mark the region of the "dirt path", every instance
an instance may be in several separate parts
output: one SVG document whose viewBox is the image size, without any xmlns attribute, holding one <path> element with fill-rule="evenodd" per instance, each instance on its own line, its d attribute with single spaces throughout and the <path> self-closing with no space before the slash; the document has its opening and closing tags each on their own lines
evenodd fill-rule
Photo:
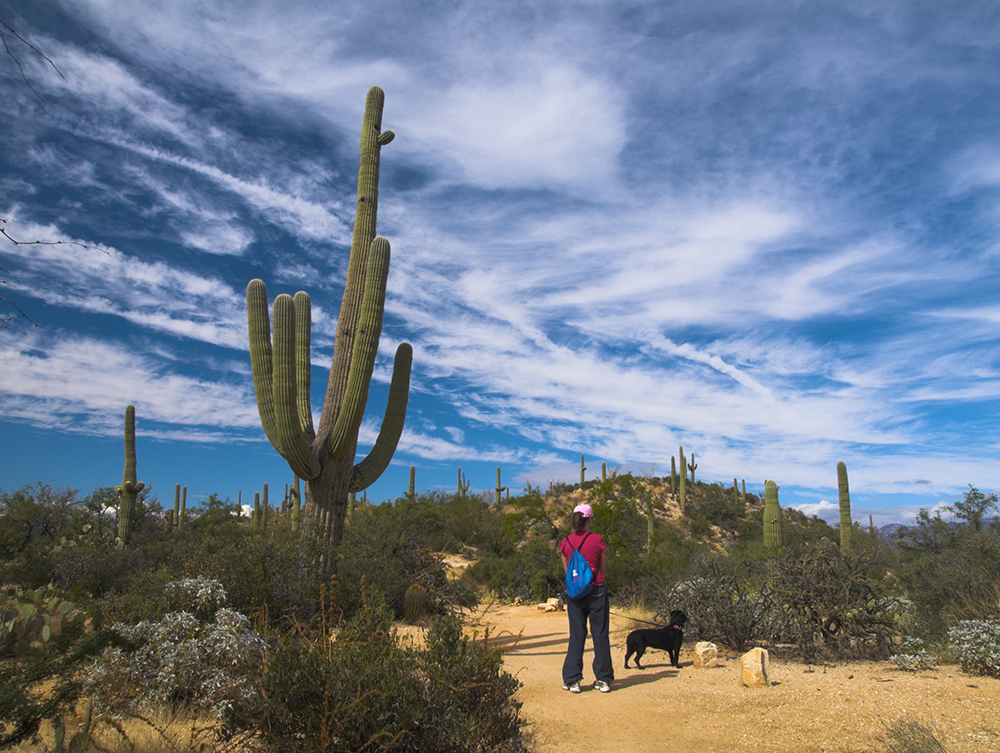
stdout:
<svg viewBox="0 0 1000 753">
<path fill-rule="evenodd" d="M 554 751 L 590 751 L 594 753 L 767 751 L 838 752 L 863 750 L 887 724 L 906 717 L 932 727 L 951 753 L 1000 752 L 1000 680 L 966 676 L 953 665 L 916 673 L 902 672 L 886 664 L 856 663 L 820 668 L 771 661 L 771 689 L 738 688 L 736 656 L 725 657 L 715 669 L 693 669 L 693 643 L 684 643 L 680 670 L 670 667 L 665 653 L 652 650 L 644 658 L 647 670 L 624 669 L 624 641 L 630 626 L 626 620 L 612 617 L 612 651 L 617 679 L 610 694 L 592 691 L 591 650 L 585 654 L 584 692 L 573 695 L 561 689 L 561 670 L 568 634 L 566 612 L 545 613 L 533 606 L 488 607 L 479 624 L 491 626 L 491 634 L 508 643 L 521 636 L 505 653 L 506 667 L 524 684 L 519 694 L 532 748 L 539 753 Z"/>
</svg>

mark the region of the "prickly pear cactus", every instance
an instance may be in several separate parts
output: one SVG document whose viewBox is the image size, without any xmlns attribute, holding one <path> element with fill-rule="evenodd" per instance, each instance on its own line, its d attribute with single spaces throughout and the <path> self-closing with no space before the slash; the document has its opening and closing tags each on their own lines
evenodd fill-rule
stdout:
<svg viewBox="0 0 1000 753">
<path fill-rule="evenodd" d="M 404 615 L 407 622 L 413 624 L 419 621 L 427 612 L 429 605 L 429 596 L 427 591 L 417 584 L 413 584 L 407 590 L 404 595 Z"/>
<path fill-rule="evenodd" d="M 69 625 L 84 621 L 85 615 L 74 602 L 64 599 L 51 586 L 34 590 L 8 589 L 0 598 L 0 658 L 14 656 L 22 658 L 43 647 Z"/>
</svg>

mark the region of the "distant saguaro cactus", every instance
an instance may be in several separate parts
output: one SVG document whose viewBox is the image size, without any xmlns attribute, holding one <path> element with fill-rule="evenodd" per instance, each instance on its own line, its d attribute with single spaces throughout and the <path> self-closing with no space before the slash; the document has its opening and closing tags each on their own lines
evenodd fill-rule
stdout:
<svg viewBox="0 0 1000 753">
<path fill-rule="evenodd" d="M 676 477 L 677 479 L 676 464 L 676 458 L 672 455 L 671 460 L 670 490 L 671 494 L 675 494 L 677 490 Z"/>
<path fill-rule="evenodd" d="M 763 517 L 764 533 L 764 544 L 766 549 L 775 549 L 780 547 L 782 543 L 781 518 L 781 512 L 778 497 L 778 486 L 774 481 L 765 480 L 765 501 Z"/>
<path fill-rule="evenodd" d="M 501 494 L 507 488 L 502 486 L 501 481 L 501 468 L 497 466 L 497 474 L 495 492 L 495 503 L 499 503 L 501 499 Z"/>
<path fill-rule="evenodd" d="M 851 516 L 849 484 L 846 464 L 842 461 L 837 464 L 840 517 L 840 537 L 841 549 L 843 553 L 850 553 L 852 544 L 852 529 L 853 525 Z"/>
<path fill-rule="evenodd" d="M 458 470 L 457 483 L 457 495 L 464 497 L 468 492 L 470 485 L 460 467 Z"/>
<path fill-rule="evenodd" d="M 125 411 L 124 428 L 124 467 L 122 484 L 115 489 L 119 498 L 118 521 L 119 525 L 118 538 L 122 545 L 127 545 L 130 540 L 132 531 L 135 521 L 137 496 L 145 486 L 144 482 L 137 481 L 136 468 L 135 429 L 135 410 L 134 405 L 128 404 Z"/>
<path fill-rule="evenodd" d="M 686 505 L 686 462 L 682 445 L 679 448 L 679 464 L 680 468 L 679 477 L 679 490 L 678 494 L 681 513 L 684 513 Z"/>
<path fill-rule="evenodd" d="M 698 465 L 695 461 L 695 454 L 693 451 L 691 455 L 691 460 L 688 464 L 688 468 L 691 473 L 691 481 L 693 485 L 695 482 L 695 472 L 698 466 Z"/>
<path fill-rule="evenodd" d="M 413 348 L 406 342 L 397 347 L 386 412 L 377 439 L 367 457 L 355 465 L 358 432 L 362 422 L 381 334 L 390 257 L 390 242 L 376 235 L 380 150 L 394 139 L 393 131 L 381 129 L 385 93 L 377 86 L 368 91 L 362 127 L 356 218 L 326 395 L 318 428 L 314 431 L 310 398 L 311 303 L 307 293 L 299 291 L 294 298 L 283 294 L 275 298 L 273 344 L 266 286 L 260 279 L 251 281 L 246 290 L 251 363 L 257 404 L 264 433 L 296 474 L 309 482 L 305 518 L 318 520 L 320 535 L 336 547 L 342 540 L 350 492 L 364 490 L 382 475 L 396 448 L 405 420 Z"/>
<path fill-rule="evenodd" d="M 581 454 L 580 463 L 580 484 L 582 489 L 585 479 L 585 474 L 586 468 L 585 463 L 585 459 L 583 454 Z"/>
<path fill-rule="evenodd" d="M 181 488 L 181 484 L 178 482 L 175 486 L 175 493 L 174 508 L 172 524 L 173 529 L 175 530 L 179 528 L 180 520 L 180 510 Z"/>
<path fill-rule="evenodd" d="M 182 489 L 180 510 L 180 514 L 178 518 L 178 529 L 183 525 L 186 515 L 186 509 L 187 487 L 183 485 Z"/>
<path fill-rule="evenodd" d="M 408 497 L 411 501 L 415 500 L 415 465 L 411 465 L 409 474 Z"/>
<path fill-rule="evenodd" d="M 606 471 L 606 462 L 602 461 L 601 468 L 601 473 L 602 483 L 606 482 L 607 478 Z"/>
<path fill-rule="evenodd" d="M 292 488 L 290 492 L 292 496 L 291 523 L 291 529 L 293 533 L 299 533 L 301 525 L 301 491 L 300 478 L 294 474 Z"/>
</svg>

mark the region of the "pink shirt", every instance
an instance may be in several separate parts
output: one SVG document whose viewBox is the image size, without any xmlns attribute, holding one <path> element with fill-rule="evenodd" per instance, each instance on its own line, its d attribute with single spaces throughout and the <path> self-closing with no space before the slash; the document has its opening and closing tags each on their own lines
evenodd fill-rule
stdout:
<svg viewBox="0 0 1000 753">
<path fill-rule="evenodd" d="M 561 542 L 559 550 L 568 560 L 571 556 L 574 548 L 578 548 L 583 556 L 591 566 L 595 575 L 595 585 L 603 585 L 605 582 L 603 573 L 598 570 L 601 554 L 607 550 L 606 542 L 600 534 L 592 533 L 587 537 L 587 531 L 580 531 L 572 533 Z M 581 547 L 580 543 L 585 535 L 586 539 Z"/>
</svg>

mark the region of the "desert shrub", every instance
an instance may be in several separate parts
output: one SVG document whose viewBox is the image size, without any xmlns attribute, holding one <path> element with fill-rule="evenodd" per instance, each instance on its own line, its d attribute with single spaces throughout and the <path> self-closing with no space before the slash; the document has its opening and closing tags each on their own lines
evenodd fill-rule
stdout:
<svg viewBox="0 0 1000 753">
<path fill-rule="evenodd" d="M 772 593 L 766 585 L 766 570 L 761 562 L 735 555 L 725 557 L 716 556 L 705 559 L 693 570 L 691 578 L 662 589 L 654 601 L 658 621 L 665 622 L 672 609 L 683 609 L 688 616 L 687 630 L 692 635 L 702 640 L 712 641 L 741 652 L 754 643 L 765 642 L 769 639 L 776 610 Z"/>
<path fill-rule="evenodd" d="M 821 656 L 842 659 L 883 659 L 888 657 L 900 632 L 899 619 L 903 611 L 903 600 L 898 593 L 898 586 L 885 568 L 884 550 L 877 547 L 856 549 L 844 554 L 835 544 L 823 541 L 769 562 L 768 579 L 777 611 L 773 639 L 794 644 L 801 659 L 810 662 Z"/>
<path fill-rule="evenodd" d="M 472 582 L 486 586 L 501 598 L 510 601 L 519 598 L 526 601 L 542 601 L 550 597 L 562 596 L 565 591 L 561 561 L 553 543 L 544 539 L 531 539 L 505 557 L 492 553 L 488 554 L 468 569 L 467 576 Z"/>
<path fill-rule="evenodd" d="M 962 670 L 970 674 L 995 677 L 1000 677 L 1000 617 L 986 620 L 974 620 L 962 621 L 948 631 L 948 638 L 961 666 Z"/>
<path fill-rule="evenodd" d="M 735 532 L 746 515 L 745 505 L 740 500 L 734 499 L 731 487 L 726 487 L 717 483 L 698 482 L 692 486 L 685 512 L 692 533 L 703 534 L 713 525 L 730 532 Z"/>
<path fill-rule="evenodd" d="M 984 620 L 996 615 L 1000 609 L 1000 522 L 990 522 L 989 516 L 997 507 L 997 494 L 986 495 L 971 485 L 964 498 L 950 507 L 955 517 L 954 521 L 945 521 L 939 512 L 932 516 L 927 510 L 920 510 L 915 525 L 900 528 L 895 535 L 900 561 L 898 576 L 914 606 L 912 632 L 928 639 L 942 638 L 949 626 L 964 620 Z"/>
<path fill-rule="evenodd" d="M 476 603 L 477 593 L 467 582 L 448 580 L 444 562 L 431 546 L 431 540 L 435 536 L 437 516 L 432 506 L 424 501 L 397 500 L 397 504 L 386 504 L 357 510 L 351 518 L 338 553 L 337 583 L 335 604 L 344 617 L 353 616 L 362 605 L 360 583 L 363 576 L 369 590 L 380 592 L 398 618 L 403 615 L 403 597 L 407 589 L 415 583 L 427 590 L 431 598 L 431 611 L 441 613 L 453 607 L 466 607 Z"/>
<path fill-rule="evenodd" d="M 916 637 L 904 637 L 898 652 L 889 657 L 889 661 L 899 669 L 912 671 L 929 669 L 937 665 L 937 657 L 927 652 L 923 640 Z"/>
<path fill-rule="evenodd" d="M 502 669 L 501 657 L 494 649 L 464 637 L 456 617 L 441 616 L 427 635 L 427 649 L 415 650 L 402 646 L 392 625 L 393 611 L 380 595 L 363 589 L 362 608 L 337 631 L 331 643 L 326 621 L 303 626 L 279 639 L 268 655 L 259 678 L 259 692 L 231 709 L 228 720 L 230 732 L 249 730 L 242 738 L 246 745 L 264 750 L 329 751 L 520 751 L 520 704 L 513 697 L 520 683 Z"/>
<path fill-rule="evenodd" d="M 865 748 L 875 753 L 946 753 L 947 750 L 933 729 L 923 723 L 908 719 L 900 719 L 888 725 L 877 738 L 877 744 L 875 748 Z"/>
<path fill-rule="evenodd" d="M 129 646 L 109 648 L 91 668 L 87 678 L 87 688 L 105 712 L 134 714 L 164 706 L 175 710 L 204 711 L 219 717 L 232 703 L 245 699 L 255 691 L 252 677 L 264 655 L 264 643 L 243 614 L 224 607 L 227 595 L 219 582 L 203 578 L 176 581 L 167 588 L 169 598 L 195 611 L 170 612 L 157 621 L 144 621 L 134 625 L 115 625 L 114 630 Z"/>
</svg>

